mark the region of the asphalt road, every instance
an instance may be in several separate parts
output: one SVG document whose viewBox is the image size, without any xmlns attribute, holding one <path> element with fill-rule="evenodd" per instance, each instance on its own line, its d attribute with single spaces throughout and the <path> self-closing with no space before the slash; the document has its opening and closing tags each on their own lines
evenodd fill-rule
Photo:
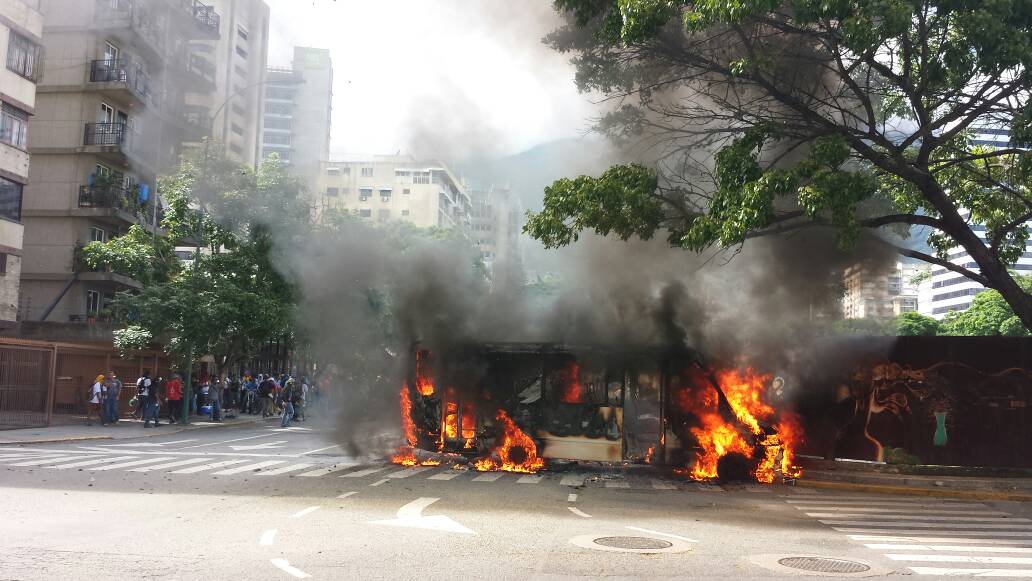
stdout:
<svg viewBox="0 0 1032 581">
<path fill-rule="evenodd" d="M 722 578 L 825 577 L 778 563 L 789 557 L 821 557 L 852 562 L 810 562 L 817 567 L 866 570 L 836 577 L 911 575 L 932 579 L 957 573 L 1032 578 L 1032 506 L 1028 503 L 959 501 L 814 490 L 787 486 L 699 485 L 640 470 L 579 468 L 530 476 L 501 473 L 480 474 L 444 466 L 406 469 L 376 460 L 343 457 L 327 431 L 306 423 L 284 431 L 271 421 L 252 425 L 200 430 L 129 440 L 0 447 L 0 579 L 296 579 L 445 579 Z M 138 425 L 110 429 L 144 431 Z"/>
</svg>

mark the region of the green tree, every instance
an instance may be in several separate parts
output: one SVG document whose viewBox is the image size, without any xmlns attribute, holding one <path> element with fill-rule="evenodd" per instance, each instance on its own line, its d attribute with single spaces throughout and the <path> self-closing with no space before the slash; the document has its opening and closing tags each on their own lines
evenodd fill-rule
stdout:
<svg viewBox="0 0 1032 581">
<path fill-rule="evenodd" d="M 750 238 L 817 226 L 836 228 L 842 247 L 850 247 L 866 231 L 889 228 L 906 235 L 913 226 L 932 227 L 933 255 L 898 246 L 899 253 L 946 268 L 996 290 L 1026 327 L 1032 326 L 1032 296 L 1019 286 L 1007 269 L 1024 251 L 1032 209 L 1032 154 L 1018 147 L 1032 145 L 1032 74 L 1032 8 L 1024 1 L 936 0 L 554 0 L 570 24 L 547 38 L 555 49 L 573 54 L 579 88 L 621 103 L 599 121 L 599 130 L 644 149 L 660 161 L 649 167 L 636 164 L 614 166 L 600 176 L 558 180 L 545 190 L 543 210 L 531 214 L 525 231 L 551 248 L 569 244 L 583 231 L 649 238 L 663 229 L 670 244 L 693 251 L 742 245 Z M 970 131 L 981 126 L 1009 126 L 1014 147 L 996 149 L 970 145 Z M 978 268 L 950 263 L 946 252 L 955 245 L 964 248 Z M 984 242 L 971 224 L 986 226 Z"/>
<path fill-rule="evenodd" d="M 940 334 L 970 336 L 983 335 L 1030 336 L 1029 326 L 1023 324 L 999 292 L 992 290 L 987 290 L 975 296 L 970 307 L 964 311 L 949 313 L 941 324 Z M 1016 277 L 1019 284 L 1026 292 L 1032 293 L 1032 276 Z"/>
<path fill-rule="evenodd" d="M 897 316 L 895 320 L 895 330 L 897 336 L 934 336 L 938 334 L 940 323 L 934 318 L 915 312 L 906 312 Z"/>
</svg>

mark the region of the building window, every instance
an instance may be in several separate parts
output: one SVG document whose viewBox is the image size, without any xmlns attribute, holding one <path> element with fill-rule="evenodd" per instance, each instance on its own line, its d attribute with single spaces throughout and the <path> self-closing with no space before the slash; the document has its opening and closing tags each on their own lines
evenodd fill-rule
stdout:
<svg viewBox="0 0 1032 581">
<path fill-rule="evenodd" d="M 248 76 L 248 71 L 244 68 L 238 65 L 234 65 L 234 71 L 240 76 L 246 79 Z"/>
<path fill-rule="evenodd" d="M 272 118 L 267 118 L 264 123 L 264 127 L 267 129 L 286 130 L 292 129 L 292 119 Z"/>
<path fill-rule="evenodd" d="M 387 203 L 390 199 L 393 191 L 389 188 L 380 188 L 379 193 L 382 201 Z"/>
<path fill-rule="evenodd" d="M 411 189 L 409 188 L 404 188 L 403 190 L 403 194 L 406 195 L 407 195 L 411 193 Z"/>
<path fill-rule="evenodd" d="M 96 316 L 99 314 L 101 302 L 101 292 L 94 290 L 87 290 L 86 299 L 86 312 L 87 316 Z"/>
<path fill-rule="evenodd" d="M 378 211 L 378 221 L 382 223 L 389 221 L 390 217 L 390 210 L 382 209 Z"/>
<path fill-rule="evenodd" d="M 23 185 L 0 177 L 0 216 L 15 221 L 20 221 L 21 215 Z"/>
<path fill-rule="evenodd" d="M 361 176 L 364 177 L 372 177 L 374 174 L 374 168 L 370 167 L 362 167 L 361 170 Z"/>
<path fill-rule="evenodd" d="M 326 193 L 330 196 L 338 196 L 340 192 L 339 188 L 337 187 L 328 187 Z"/>
<path fill-rule="evenodd" d="M 276 87 L 270 87 L 266 89 L 266 97 L 270 99 L 292 101 L 297 93 L 292 89 Z"/>
<path fill-rule="evenodd" d="M 327 175 L 336 176 L 340 175 L 340 168 L 334 167 L 330 167 L 328 168 L 327 169 Z"/>
<path fill-rule="evenodd" d="M 291 135 L 287 134 L 274 134 L 266 133 L 263 138 L 266 144 L 281 145 L 291 145 Z"/>
<path fill-rule="evenodd" d="M 413 171 L 412 174 L 412 183 L 417 184 L 430 184 L 430 172 Z"/>
<path fill-rule="evenodd" d="M 371 197 L 372 193 L 372 188 L 364 187 L 359 189 L 360 201 L 367 201 Z"/>
<path fill-rule="evenodd" d="M 238 25 L 237 30 L 237 34 L 240 39 L 244 41 L 248 41 L 248 31 L 244 28 L 242 26 Z"/>
<path fill-rule="evenodd" d="M 242 127 L 235 123 L 231 123 L 231 129 L 235 134 L 240 135 L 244 135 L 244 130 Z"/>
<path fill-rule="evenodd" d="M 233 142 L 230 146 L 230 150 L 234 153 L 238 155 L 242 155 L 243 153 L 243 148 L 239 145 Z"/>
<path fill-rule="evenodd" d="M 406 209 L 407 210 L 402 210 L 401 213 L 402 216 L 409 216 L 410 212 L 410 211 Z"/>
<path fill-rule="evenodd" d="M 248 52 L 240 46 L 236 46 L 235 49 L 236 53 L 242 58 L 246 60 L 248 57 Z"/>
<path fill-rule="evenodd" d="M 0 111 L 0 141 L 22 149 L 27 149 L 27 134 L 29 114 L 4 102 Z"/>
<path fill-rule="evenodd" d="M 292 112 L 292 105 L 287 103 L 265 103 L 265 112 L 269 114 L 284 115 L 290 115 Z"/>
<path fill-rule="evenodd" d="M 359 212 L 359 216 L 365 218 L 371 218 L 372 213 L 371 209 L 361 209 L 357 212 Z"/>
<path fill-rule="evenodd" d="M 108 241 L 108 235 L 107 231 L 98 227 L 94 226 L 90 228 L 90 238 L 91 242 L 97 242 L 104 243 Z"/>
<path fill-rule="evenodd" d="M 31 81 L 36 82 L 41 79 L 42 65 L 42 46 L 36 44 L 27 38 L 12 31 L 10 34 L 6 65 L 8 69 Z"/>
<path fill-rule="evenodd" d="M 247 110 L 239 105 L 234 103 L 231 108 L 234 113 L 242 117 L 247 117 Z"/>
</svg>

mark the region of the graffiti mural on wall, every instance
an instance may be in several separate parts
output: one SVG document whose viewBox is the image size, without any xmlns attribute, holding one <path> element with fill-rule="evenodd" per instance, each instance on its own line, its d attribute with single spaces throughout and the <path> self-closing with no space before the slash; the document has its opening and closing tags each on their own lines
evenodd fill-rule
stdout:
<svg viewBox="0 0 1032 581">
<path fill-rule="evenodd" d="M 922 367 L 916 367 L 888 361 L 857 365 L 846 381 L 838 386 L 833 417 L 836 424 L 833 452 L 835 457 L 912 464 L 998 465 L 1009 466 L 1032 465 L 1032 459 L 1019 451 L 1028 447 L 1032 374 L 1028 367 L 1013 367 L 989 374 L 964 363 L 945 361 Z"/>
</svg>

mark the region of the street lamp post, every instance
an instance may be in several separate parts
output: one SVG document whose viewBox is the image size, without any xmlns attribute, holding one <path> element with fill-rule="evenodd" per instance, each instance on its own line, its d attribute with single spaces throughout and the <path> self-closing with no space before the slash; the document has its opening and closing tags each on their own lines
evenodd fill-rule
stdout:
<svg viewBox="0 0 1032 581">
<path fill-rule="evenodd" d="M 227 97 L 211 116 L 209 120 L 208 134 L 204 140 L 204 144 L 201 177 L 200 182 L 202 187 L 207 187 L 210 149 L 210 145 L 214 134 L 215 123 L 218 117 L 235 97 L 251 89 L 270 83 L 269 79 L 257 82 L 238 89 Z M 182 413 L 182 421 L 185 426 L 189 420 L 189 403 L 192 397 L 192 369 L 194 361 L 194 348 L 193 344 L 187 344 L 187 362 L 184 378 L 184 387 Z M 193 268 L 196 277 L 196 270 L 200 262 L 204 215 L 203 206 L 203 200 L 199 200 L 200 210 L 198 217 L 197 230 L 195 234 L 195 252 Z M 304 84 L 303 80 L 297 79 L 292 84 Z"/>
</svg>

